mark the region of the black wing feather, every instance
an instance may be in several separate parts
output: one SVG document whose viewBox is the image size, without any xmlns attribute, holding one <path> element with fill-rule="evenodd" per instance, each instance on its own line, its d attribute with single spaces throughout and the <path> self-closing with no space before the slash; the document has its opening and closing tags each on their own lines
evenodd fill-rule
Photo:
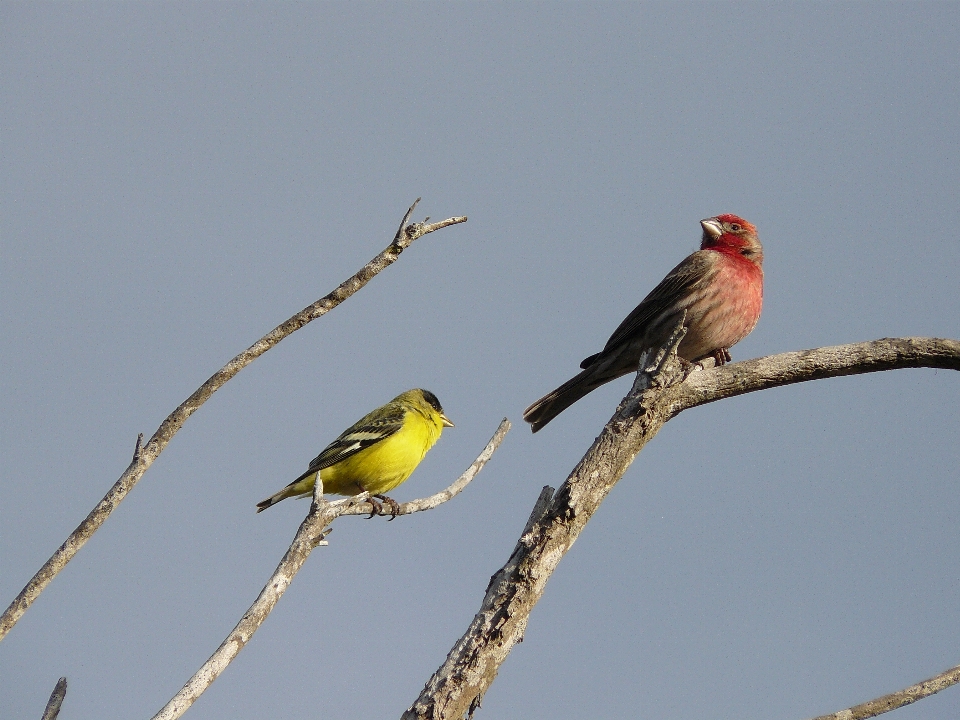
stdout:
<svg viewBox="0 0 960 720">
<path fill-rule="evenodd" d="M 352 456 L 364 449 L 383 441 L 401 429 L 405 415 L 405 408 L 398 406 L 387 409 L 386 413 L 376 417 L 366 416 L 348 429 L 332 442 L 315 458 L 311 462 L 308 470 L 299 477 L 295 482 Z M 384 413 L 382 409 L 374 412 Z"/>
</svg>

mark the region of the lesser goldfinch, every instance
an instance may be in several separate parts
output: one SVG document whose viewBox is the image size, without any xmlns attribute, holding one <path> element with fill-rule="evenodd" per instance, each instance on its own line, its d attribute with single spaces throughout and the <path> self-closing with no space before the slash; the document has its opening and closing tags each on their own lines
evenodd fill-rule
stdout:
<svg viewBox="0 0 960 720">
<path fill-rule="evenodd" d="M 324 493 L 355 495 L 365 491 L 391 506 L 391 516 L 396 514 L 398 504 L 384 494 L 404 482 L 411 474 L 440 436 L 443 428 L 455 426 L 445 415 L 438 399 L 432 392 L 421 389 L 412 389 L 401 394 L 386 404 L 372 411 L 350 427 L 320 453 L 310 464 L 308 470 L 280 491 L 257 504 L 257 513 L 289 497 L 306 497 L 313 494 L 317 473 L 322 480 Z M 372 514 L 382 514 L 382 506 L 371 498 L 374 509 Z"/>
<path fill-rule="evenodd" d="M 616 329 L 601 352 L 586 358 L 581 364 L 582 372 L 524 410 L 524 418 L 536 432 L 569 406 L 596 388 L 625 374 L 637 371 L 642 353 L 665 344 L 684 312 L 686 333 L 677 349 L 678 356 L 692 363 L 711 356 L 721 365 L 731 359 L 729 349 L 753 330 L 761 314 L 763 287 L 763 251 L 754 226 L 736 215 L 725 214 L 700 221 L 703 231 L 700 250 L 690 255 L 671 271 L 641 302 Z"/>
</svg>

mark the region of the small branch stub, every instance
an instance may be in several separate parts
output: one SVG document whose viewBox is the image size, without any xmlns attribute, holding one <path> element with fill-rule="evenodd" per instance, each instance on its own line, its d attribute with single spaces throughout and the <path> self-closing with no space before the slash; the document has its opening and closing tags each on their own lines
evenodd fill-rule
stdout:
<svg viewBox="0 0 960 720">
<path fill-rule="evenodd" d="M 67 691 L 67 681 L 66 677 L 61 677 L 57 682 L 46 706 L 41 720 L 56 720 L 58 716 Z"/>
</svg>

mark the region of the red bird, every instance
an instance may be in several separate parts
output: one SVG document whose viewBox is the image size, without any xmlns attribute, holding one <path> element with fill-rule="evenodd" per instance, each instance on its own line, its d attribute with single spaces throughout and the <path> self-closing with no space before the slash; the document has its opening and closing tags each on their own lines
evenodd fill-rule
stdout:
<svg viewBox="0 0 960 720">
<path fill-rule="evenodd" d="M 678 347 L 678 356 L 693 363 L 711 356 L 721 365 L 730 360 L 729 349 L 752 331 L 761 314 L 763 281 L 763 251 L 754 226 L 736 215 L 725 214 L 700 221 L 703 231 L 701 249 L 687 257 L 664 278 L 623 321 L 610 337 L 602 351 L 585 359 L 580 366 L 583 371 L 527 408 L 523 415 L 535 433 L 569 406 L 596 388 L 625 374 L 636 372 L 642 353 L 665 344 L 685 310 L 686 333 Z"/>
</svg>

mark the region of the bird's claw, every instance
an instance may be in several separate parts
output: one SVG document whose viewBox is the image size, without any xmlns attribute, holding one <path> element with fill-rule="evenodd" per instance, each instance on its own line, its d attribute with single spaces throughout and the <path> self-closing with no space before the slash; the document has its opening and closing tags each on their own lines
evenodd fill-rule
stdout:
<svg viewBox="0 0 960 720">
<path fill-rule="evenodd" d="M 399 513 L 400 508 L 399 504 L 394 499 L 382 494 L 378 494 L 374 496 L 390 507 L 390 519 L 391 521 L 396 518 Z M 382 505 L 380 509 L 382 515 Z"/>
<path fill-rule="evenodd" d="M 385 515 L 384 508 L 384 504 L 388 506 L 390 510 L 389 514 L 391 520 L 395 519 L 399 513 L 400 509 L 400 505 L 393 499 L 383 494 L 374 494 L 366 500 L 371 504 L 372 510 L 366 519 L 370 519 L 378 515 Z"/>
<path fill-rule="evenodd" d="M 383 508 L 382 503 L 375 499 L 375 497 L 383 497 L 378 495 L 367 498 L 367 502 L 371 503 L 372 509 L 370 513 L 366 519 L 370 519 L 377 515 L 383 515 Z"/>
<path fill-rule="evenodd" d="M 732 360 L 732 356 L 727 348 L 719 348 L 712 353 L 716 366 L 721 366 Z"/>
</svg>

